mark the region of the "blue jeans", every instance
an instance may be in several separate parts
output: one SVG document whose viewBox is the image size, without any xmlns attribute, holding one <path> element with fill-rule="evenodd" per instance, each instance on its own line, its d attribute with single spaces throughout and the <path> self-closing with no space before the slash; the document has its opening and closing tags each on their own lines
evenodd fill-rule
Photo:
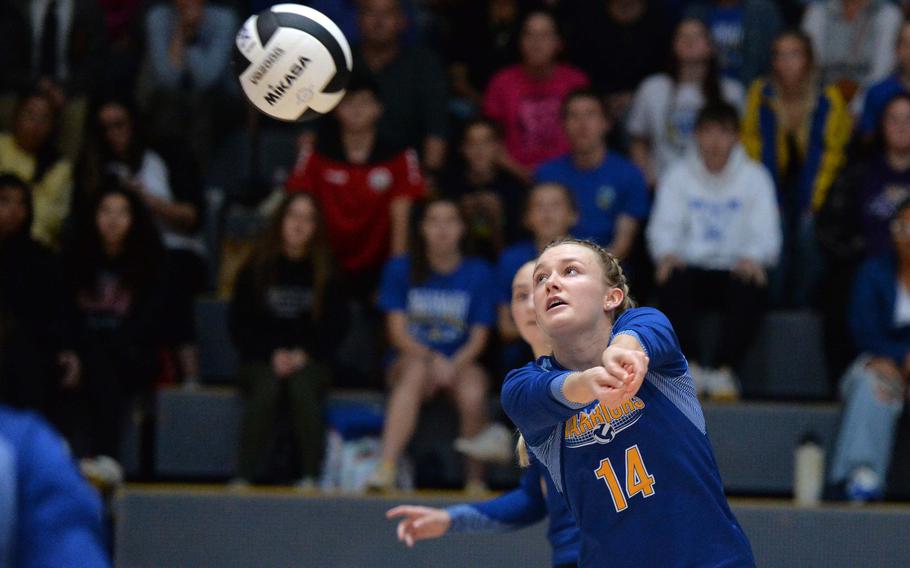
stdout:
<svg viewBox="0 0 910 568">
<path fill-rule="evenodd" d="M 846 482 L 855 469 L 864 466 L 874 471 L 884 483 L 889 468 L 896 427 L 903 407 L 903 385 L 881 376 L 866 367 L 871 359 L 870 355 L 860 355 L 847 370 L 841 382 L 841 394 L 844 404 L 840 429 L 828 477 L 830 483 Z"/>
</svg>

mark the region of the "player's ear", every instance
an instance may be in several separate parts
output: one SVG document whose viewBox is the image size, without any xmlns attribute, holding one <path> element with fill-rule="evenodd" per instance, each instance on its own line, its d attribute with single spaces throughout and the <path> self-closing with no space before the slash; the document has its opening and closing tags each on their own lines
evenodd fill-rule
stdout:
<svg viewBox="0 0 910 568">
<path fill-rule="evenodd" d="M 603 301 L 603 308 L 605 312 L 611 312 L 621 305 L 624 298 L 623 292 L 620 288 L 610 287 L 604 296 Z"/>
</svg>

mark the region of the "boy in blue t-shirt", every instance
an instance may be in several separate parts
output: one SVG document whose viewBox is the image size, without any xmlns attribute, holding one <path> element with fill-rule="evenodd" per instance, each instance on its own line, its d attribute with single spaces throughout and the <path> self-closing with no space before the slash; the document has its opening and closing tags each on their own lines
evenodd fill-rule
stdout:
<svg viewBox="0 0 910 568">
<path fill-rule="evenodd" d="M 595 92 L 585 89 L 570 93 L 563 105 L 563 126 L 570 144 L 571 152 L 541 165 L 536 173 L 536 182 L 557 182 L 565 185 L 571 190 L 580 214 L 578 222 L 572 232 L 574 236 L 595 241 L 621 260 L 627 257 L 631 250 L 637 234 L 648 213 L 648 197 L 645 179 L 638 167 L 619 155 L 608 151 L 606 139 L 610 126 L 602 100 Z"/>
<path fill-rule="evenodd" d="M 484 350 L 494 321 L 496 300 L 493 271 L 484 260 L 462 256 L 461 245 L 466 227 L 461 211 L 452 200 L 440 199 L 427 203 L 420 218 L 418 233 L 407 256 L 393 258 L 385 265 L 380 288 L 379 306 L 385 312 L 388 340 L 396 355 L 387 373 L 391 389 L 383 431 L 381 463 L 368 483 L 370 489 L 381 491 L 395 488 L 397 462 L 414 432 L 421 402 L 445 390 L 453 399 L 458 409 L 463 437 L 471 438 L 482 430 L 486 422 L 487 375 L 477 360 Z M 466 477 L 470 488 L 480 488 L 483 483 L 480 463 L 467 460 Z"/>
</svg>

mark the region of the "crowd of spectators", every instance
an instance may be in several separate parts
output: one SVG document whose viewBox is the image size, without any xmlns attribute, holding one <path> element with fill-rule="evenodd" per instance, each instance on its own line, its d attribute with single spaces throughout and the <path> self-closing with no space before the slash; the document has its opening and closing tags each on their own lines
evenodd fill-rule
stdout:
<svg viewBox="0 0 910 568">
<path fill-rule="evenodd" d="M 231 279 L 229 327 L 241 360 L 239 383 L 246 405 L 240 437 L 240 481 L 261 478 L 276 413 L 288 409 L 297 441 L 301 485 L 313 485 L 324 450 L 323 403 L 330 385 L 388 390 L 381 463 L 370 483 L 379 490 L 395 485 L 397 464 L 414 431 L 422 401 L 442 392 L 452 398 L 465 439 L 481 436 L 491 419 L 489 398 L 506 370 L 527 360 L 508 307 L 513 273 L 553 239 L 569 235 L 595 240 L 624 263 L 637 301 L 664 309 L 677 330 L 701 395 L 721 400 L 742 397 L 737 371 L 769 309 L 810 310 L 823 317 L 833 398 L 842 372 L 848 418 L 830 480 L 849 489 L 853 474 L 877 478 L 873 496 L 881 495 L 890 441 L 910 376 L 910 286 L 905 198 L 910 197 L 910 30 L 901 3 L 879 0 L 713 0 L 316 0 L 310 3 L 336 20 L 352 42 L 355 69 L 346 96 L 329 116 L 301 126 L 296 158 L 273 191 L 281 197 L 249 253 Z M 206 184 L 218 152 L 231 134 L 270 125 L 243 101 L 230 67 L 234 33 L 245 16 L 270 4 L 261 0 L 9 0 L 0 11 L 0 400 L 43 412 L 64 432 L 78 457 L 119 456 L 123 421 L 138 408 L 148 410 L 156 383 L 198 383 L 200 374 L 193 301 L 212 289 L 223 253 L 201 237 L 207 217 Z M 703 346 L 696 319 L 711 308 L 723 314 L 718 344 Z M 468 459 L 465 479 L 482 486 L 483 464 Z M 354 328 L 369 330 L 352 355 L 348 338 Z"/>
</svg>

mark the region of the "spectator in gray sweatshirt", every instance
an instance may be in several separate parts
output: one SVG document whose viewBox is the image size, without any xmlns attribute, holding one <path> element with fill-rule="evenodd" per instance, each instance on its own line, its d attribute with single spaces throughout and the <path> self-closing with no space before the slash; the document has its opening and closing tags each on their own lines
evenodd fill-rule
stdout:
<svg viewBox="0 0 910 568">
<path fill-rule="evenodd" d="M 781 246 L 781 228 L 773 181 L 764 166 L 748 158 L 739 143 L 737 110 L 723 102 L 706 106 L 698 115 L 695 130 L 696 148 L 673 165 L 659 184 L 651 217 L 646 233 L 649 250 L 657 267 L 656 279 L 661 307 L 672 322 L 684 351 L 692 355 L 689 363 L 699 391 L 719 400 L 739 398 L 739 386 L 733 371 L 738 365 L 753 339 L 764 311 L 768 270 L 776 264 Z M 711 361 L 700 360 L 702 353 L 696 331 L 696 317 L 706 307 L 722 311 L 722 331 Z"/>
</svg>

